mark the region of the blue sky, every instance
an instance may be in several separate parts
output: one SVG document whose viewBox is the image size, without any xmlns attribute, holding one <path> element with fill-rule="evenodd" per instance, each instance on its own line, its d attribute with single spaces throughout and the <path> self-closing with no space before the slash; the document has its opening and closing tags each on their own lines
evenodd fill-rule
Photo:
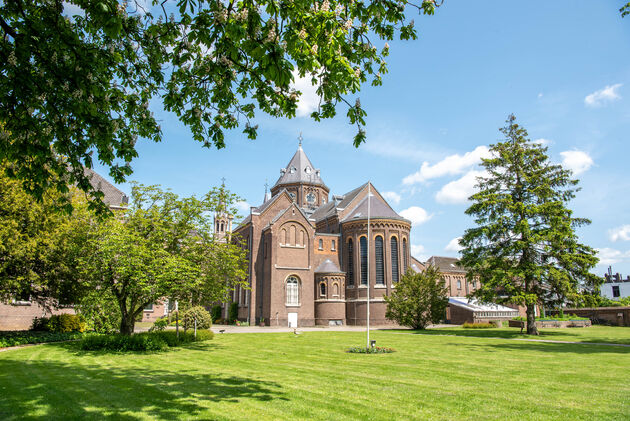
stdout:
<svg viewBox="0 0 630 421">
<path fill-rule="evenodd" d="M 630 275 L 630 183 L 629 169 L 630 103 L 630 17 L 622 19 L 619 13 L 620 1 L 579 1 L 527 2 L 447 0 L 434 16 L 414 18 L 421 37 L 415 42 L 390 42 L 389 72 L 382 87 L 365 86 L 359 96 L 367 114 L 367 143 L 356 149 L 351 145 L 355 131 L 343 117 L 316 123 L 304 116 L 289 120 L 258 116 L 259 139 L 249 142 L 238 130 L 228 134 L 225 150 L 203 149 L 174 115 L 154 110 L 162 121 L 165 140 L 157 145 L 148 141 L 137 143 L 139 157 L 133 163 L 134 173 L 130 179 L 146 184 L 159 184 L 181 195 L 202 194 L 225 178 L 227 186 L 251 205 L 261 204 L 266 179 L 272 186 L 296 149 L 298 134 L 303 133 L 305 151 L 334 194 L 342 194 L 369 180 L 390 199 L 392 207 L 413 221 L 411 244 L 414 255 L 423 260 L 432 255 L 458 255 L 452 241 L 473 223 L 464 213 L 472 182 L 480 169 L 478 163 L 489 145 L 501 139 L 498 130 L 511 112 L 529 132 L 531 139 L 546 143 L 552 160 L 574 169 L 582 190 L 570 205 L 576 216 L 592 219 L 592 225 L 579 229 L 581 241 L 600 250 L 601 263 L 595 270 L 601 275 L 609 264 L 624 275 Z M 301 106 L 305 115 L 315 98 L 307 88 Z M 104 175 L 108 174 L 102 165 L 95 168 Z"/>
</svg>

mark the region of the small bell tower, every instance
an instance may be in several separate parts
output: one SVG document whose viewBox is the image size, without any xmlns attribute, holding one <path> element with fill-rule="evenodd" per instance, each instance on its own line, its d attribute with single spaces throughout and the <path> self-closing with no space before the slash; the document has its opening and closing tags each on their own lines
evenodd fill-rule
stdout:
<svg viewBox="0 0 630 421">
<path fill-rule="evenodd" d="M 214 218 L 214 230 L 216 239 L 221 242 L 227 242 L 231 236 L 232 230 L 232 224 L 233 216 L 227 211 L 224 200 L 221 200 L 220 205 L 221 210 L 215 211 Z M 223 177 L 222 180 L 221 192 L 223 193 L 225 190 L 225 177 Z"/>
</svg>

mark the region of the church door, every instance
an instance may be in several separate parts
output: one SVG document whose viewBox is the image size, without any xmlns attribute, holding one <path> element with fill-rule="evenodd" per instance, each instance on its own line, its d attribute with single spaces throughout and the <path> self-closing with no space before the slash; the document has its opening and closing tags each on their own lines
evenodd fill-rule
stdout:
<svg viewBox="0 0 630 421">
<path fill-rule="evenodd" d="M 288 313 L 288 326 L 290 327 L 297 328 L 298 326 L 298 314 L 295 312 L 291 312 L 293 313 Z"/>
</svg>

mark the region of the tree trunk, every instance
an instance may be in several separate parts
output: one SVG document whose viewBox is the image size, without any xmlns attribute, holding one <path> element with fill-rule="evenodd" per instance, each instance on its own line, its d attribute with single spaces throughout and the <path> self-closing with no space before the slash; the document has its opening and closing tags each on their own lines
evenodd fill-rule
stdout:
<svg viewBox="0 0 630 421">
<path fill-rule="evenodd" d="M 120 333 L 124 335 L 130 336 L 134 331 L 135 325 L 135 319 L 134 315 L 124 314 L 121 319 L 120 329 Z"/>
<path fill-rule="evenodd" d="M 535 304 L 527 304 L 526 312 L 527 316 L 527 334 L 532 335 L 539 335 L 539 332 L 536 325 L 535 316 Z"/>
</svg>

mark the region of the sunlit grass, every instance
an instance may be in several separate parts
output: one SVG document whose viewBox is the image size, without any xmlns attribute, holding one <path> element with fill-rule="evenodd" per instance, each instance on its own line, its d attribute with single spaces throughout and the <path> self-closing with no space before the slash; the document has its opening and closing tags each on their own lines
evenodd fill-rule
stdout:
<svg viewBox="0 0 630 421">
<path fill-rule="evenodd" d="M 214 340 L 163 353 L 147 354 L 82 353 L 72 344 L 50 344 L 0 353 L 0 419 L 82 419 L 86 418 L 141 419 L 323 419 L 327 420 L 358 419 L 539 420 L 555 419 L 590 420 L 622 420 L 630 417 L 630 347 L 525 342 L 503 339 L 421 335 L 411 332 L 375 331 L 370 335 L 379 345 L 397 349 L 393 354 L 353 354 L 345 352 L 348 347 L 364 345 L 365 337 L 363 333 L 322 331 L 301 333 L 219 334 Z M 630 328 L 608 328 L 603 337 L 617 336 L 619 342 L 630 336 Z M 590 334 L 575 330 L 576 334 L 591 338 L 600 334 L 594 327 Z"/>
</svg>

